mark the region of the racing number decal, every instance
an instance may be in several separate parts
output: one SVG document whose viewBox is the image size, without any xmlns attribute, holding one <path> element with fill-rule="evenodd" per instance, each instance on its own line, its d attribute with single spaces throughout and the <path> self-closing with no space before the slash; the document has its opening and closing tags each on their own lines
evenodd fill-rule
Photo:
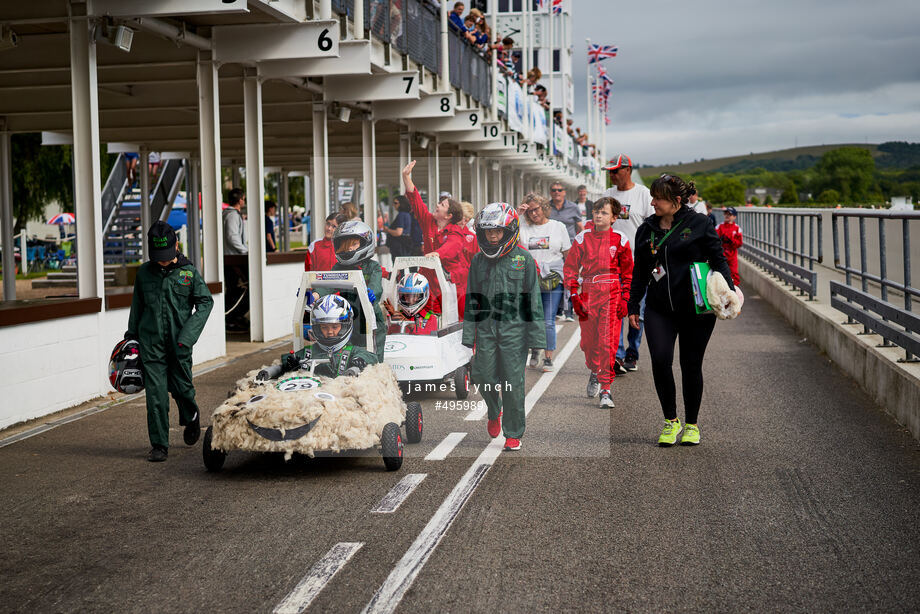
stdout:
<svg viewBox="0 0 920 614">
<path fill-rule="evenodd" d="M 318 47 L 320 51 L 326 52 L 331 50 L 333 46 L 333 41 L 328 35 L 330 30 L 326 29 L 323 29 L 319 36 L 318 41 Z"/>
</svg>

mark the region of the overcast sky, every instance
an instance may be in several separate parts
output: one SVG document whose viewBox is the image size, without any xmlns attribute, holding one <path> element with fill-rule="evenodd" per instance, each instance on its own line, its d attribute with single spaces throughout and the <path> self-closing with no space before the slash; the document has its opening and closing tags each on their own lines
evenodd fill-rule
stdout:
<svg viewBox="0 0 920 614">
<path fill-rule="evenodd" d="M 661 164 L 820 144 L 898 140 L 920 142 L 920 0 L 698 0 L 694 3 L 675 0 L 573 0 L 574 68 L 577 123 L 585 127 L 586 36 L 598 43 L 618 45 L 619 55 L 603 62 L 614 81 L 610 105 L 611 125 L 608 130 L 608 154 L 620 152 L 630 155 L 636 164 Z"/>
</svg>

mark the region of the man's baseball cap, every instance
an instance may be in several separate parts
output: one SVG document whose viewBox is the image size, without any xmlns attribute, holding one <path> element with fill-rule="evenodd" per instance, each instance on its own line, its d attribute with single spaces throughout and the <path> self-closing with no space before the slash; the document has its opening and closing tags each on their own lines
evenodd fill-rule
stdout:
<svg viewBox="0 0 920 614">
<path fill-rule="evenodd" d="M 177 237 L 175 232 L 169 224 L 163 221 L 158 220 L 152 225 L 147 234 L 150 250 L 150 260 L 157 262 L 171 261 L 177 254 L 176 246 L 177 244 Z"/>
<path fill-rule="evenodd" d="M 608 165 L 604 167 L 604 170 L 611 171 L 615 171 L 623 167 L 632 167 L 633 165 L 631 160 L 626 154 L 620 154 L 608 161 Z"/>
<path fill-rule="evenodd" d="M 737 210 L 733 207 L 727 207 L 724 209 L 724 213 L 729 215 L 736 216 L 737 216 Z"/>
</svg>

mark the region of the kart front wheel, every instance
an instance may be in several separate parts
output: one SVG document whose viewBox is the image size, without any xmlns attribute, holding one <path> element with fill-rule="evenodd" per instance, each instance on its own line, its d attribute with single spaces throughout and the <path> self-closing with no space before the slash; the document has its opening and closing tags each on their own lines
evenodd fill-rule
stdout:
<svg viewBox="0 0 920 614">
<path fill-rule="evenodd" d="M 455 392 L 457 399 L 462 400 L 466 399 L 469 394 L 469 383 L 470 378 L 469 371 L 469 365 L 464 365 L 456 370 L 454 374 L 454 378 Z"/>
<path fill-rule="evenodd" d="M 421 405 L 417 402 L 411 402 L 407 404 L 406 419 L 406 439 L 408 443 L 420 443 L 423 431 L 423 418 Z"/>
<path fill-rule="evenodd" d="M 403 459 L 403 442 L 399 426 L 393 422 L 385 424 L 381 436 L 381 450 L 385 466 L 388 471 L 393 471 L 397 470 L 401 467 Z"/>
<path fill-rule="evenodd" d="M 206 431 L 203 440 L 202 451 L 204 464 L 207 470 L 213 472 L 217 472 L 221 470 L 227 456 L 225 452 L 215 449 L 211 446 L 213 435 L 213 427 L 209 426 Z"/>
</svg>

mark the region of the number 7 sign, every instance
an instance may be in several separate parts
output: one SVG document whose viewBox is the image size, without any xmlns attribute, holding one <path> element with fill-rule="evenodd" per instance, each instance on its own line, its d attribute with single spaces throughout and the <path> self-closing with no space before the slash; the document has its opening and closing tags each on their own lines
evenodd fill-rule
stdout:
<svg viewBox="0 0 920 614">
<path fill-rule="evenodd" d="M 415 71 L 388 73 L 363 76 L 330 76 L 325 79 L 325 93 L 327 99 L 342 101 L 408 100 L 418 100 L 420 96 L 419 85 L 419 73 Z"/>
</svg>

